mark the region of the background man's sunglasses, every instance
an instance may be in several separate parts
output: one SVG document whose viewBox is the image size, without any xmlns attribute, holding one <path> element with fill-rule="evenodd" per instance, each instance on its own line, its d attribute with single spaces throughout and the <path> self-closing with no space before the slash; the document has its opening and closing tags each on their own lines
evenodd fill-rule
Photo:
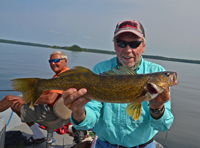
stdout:
<svg viewBox="0 0 200 148">
<path fill-rule="evenodd" d="M 128 44 L 130 47 L 131 48 L 137 48 L 143 41 L 144 40 L 139 41 L 125 42 L 127 41 L 120 40 L 116 38 L 115 39 L 115 40 L 118 46 L 122 48 L 125 48 Z"/>
<path fill-rule="evenodd" d="M 54 63 L 52 62 L 57 63 L 61 60 L 66 59 L 64 58 L 60 58 L 62 59 L 57 59 L 49 60 L 49 63 L 51 64 Z"/>
</svg>

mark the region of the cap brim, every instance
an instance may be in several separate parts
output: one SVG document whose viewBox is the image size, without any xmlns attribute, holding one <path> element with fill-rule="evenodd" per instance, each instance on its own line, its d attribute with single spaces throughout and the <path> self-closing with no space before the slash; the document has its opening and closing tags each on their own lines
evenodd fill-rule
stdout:
<svg viewBox="0 0 200 148">
<path fill-rule="evenodd" d="M 139 37 L 143 37 L 143 34 L 135 30 L 129 30 L 131 29 L 127 30 L 122 30 L 117 32 L 114 36 L 114 38 L 118 36 L 118 35 L 123 33 L 128 32 L 132 33 L 138 36 Z"/>
</svg>

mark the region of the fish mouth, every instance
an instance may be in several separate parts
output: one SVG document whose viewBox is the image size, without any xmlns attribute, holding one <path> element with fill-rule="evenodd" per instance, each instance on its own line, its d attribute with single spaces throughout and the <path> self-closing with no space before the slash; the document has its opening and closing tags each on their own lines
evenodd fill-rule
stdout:
<svg viewBox="0 0 200 148">
<path fill-rule="evenodd" d="M 159 86 L 153 83 L 147 83 L 147 87 L 148 91 L 151 95 L 155 95 L 162 92 L 163 90 L 164 89 Z"/>
<path fill-rule="evenodd" d="M 153 83 L 149 83 L 147 84 L 147 88 L 149 92 L 149 93 L 154 94 L 158 93 L 154 86 L 155 84 L 153 86 Z"/>
<path fill-rule="evenodd" d="M 171 80 L 172 78 L 172 84 L 169 86 L 173 86 L 178 84 L 177 77 L 177 73 L 173 73 Z"/>
</svg>

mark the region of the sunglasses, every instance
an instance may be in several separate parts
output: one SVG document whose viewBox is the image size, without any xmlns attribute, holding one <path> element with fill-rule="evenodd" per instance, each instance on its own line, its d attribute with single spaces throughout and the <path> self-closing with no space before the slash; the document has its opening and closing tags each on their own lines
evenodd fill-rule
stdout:
<svg viewBox="0 0 200 148">
<path fill-rule="evenodd" d="M 66 59 L 64 58 L 60 58 L 62 59 L 57 59 L 49 60 L 49 63 L 51 64 L 54 63 L 52 62 L 57 63 L 61 60 Z"/>
<path fill-rule="evenodd" d="M 130 47 L 131 48 L 137 48 L 143 41 L 144 40 L 139 41 L 125 42 L 127 41 L 120 40 L 116 38 L 115 39 L 115 40 L 118 46 L 122 48 L 125 48 L 128 44 Z"/>
</svg>

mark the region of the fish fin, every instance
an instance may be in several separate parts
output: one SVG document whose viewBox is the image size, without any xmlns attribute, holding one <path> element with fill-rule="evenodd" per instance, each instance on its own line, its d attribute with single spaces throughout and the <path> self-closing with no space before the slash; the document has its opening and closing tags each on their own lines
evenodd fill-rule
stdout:
<svg viewBox="0 0 200 148">
<path fill-rule="evenodd" d="M 71 69 L 64 72 L 58 75 L 61 76 L 65 76 L 69 74 L 77 73 L 78 72 L 93 72 L 89 69 L 84 67 L 78 66 L 76 66 Z"/>
<path fill-rule="evenodd" d="M 31 102 L 30 105 L 30 107 L 34 107 L 33 106 L 37 101 L 39 97 L 40 97 L 43 92 L 38 90 L 38 82 L 43 79 L 35 78 L 21 78 L 17 79 L 13 79 L 9 81 L 11 81 L 11 86 L 13 89 L 14 90 L 21 92 L 22 92 L 23 96 L 23 98 L 26 102 L 27 103 Z"/>
<path fill-rule="evenodd" d="M 136 122 L 138 120 L 141 114 L 142 104 L 141 103 L 137 103 L 137 104 L 132 103 L 128 105 L 126 109 L 128 115 L 133 117 L 131 118 L 134 119 Z"/>
<path fill-rule="evenodd" d="M 103 74 L 114 75 L 137 75 L 137 73 L 135 71 L 128 67 L 122 66 L 120 67 L 118 68 L 120 69 L 118 69 L 114 67 L 113 69 L 103 73 Z"/>
</svg>

